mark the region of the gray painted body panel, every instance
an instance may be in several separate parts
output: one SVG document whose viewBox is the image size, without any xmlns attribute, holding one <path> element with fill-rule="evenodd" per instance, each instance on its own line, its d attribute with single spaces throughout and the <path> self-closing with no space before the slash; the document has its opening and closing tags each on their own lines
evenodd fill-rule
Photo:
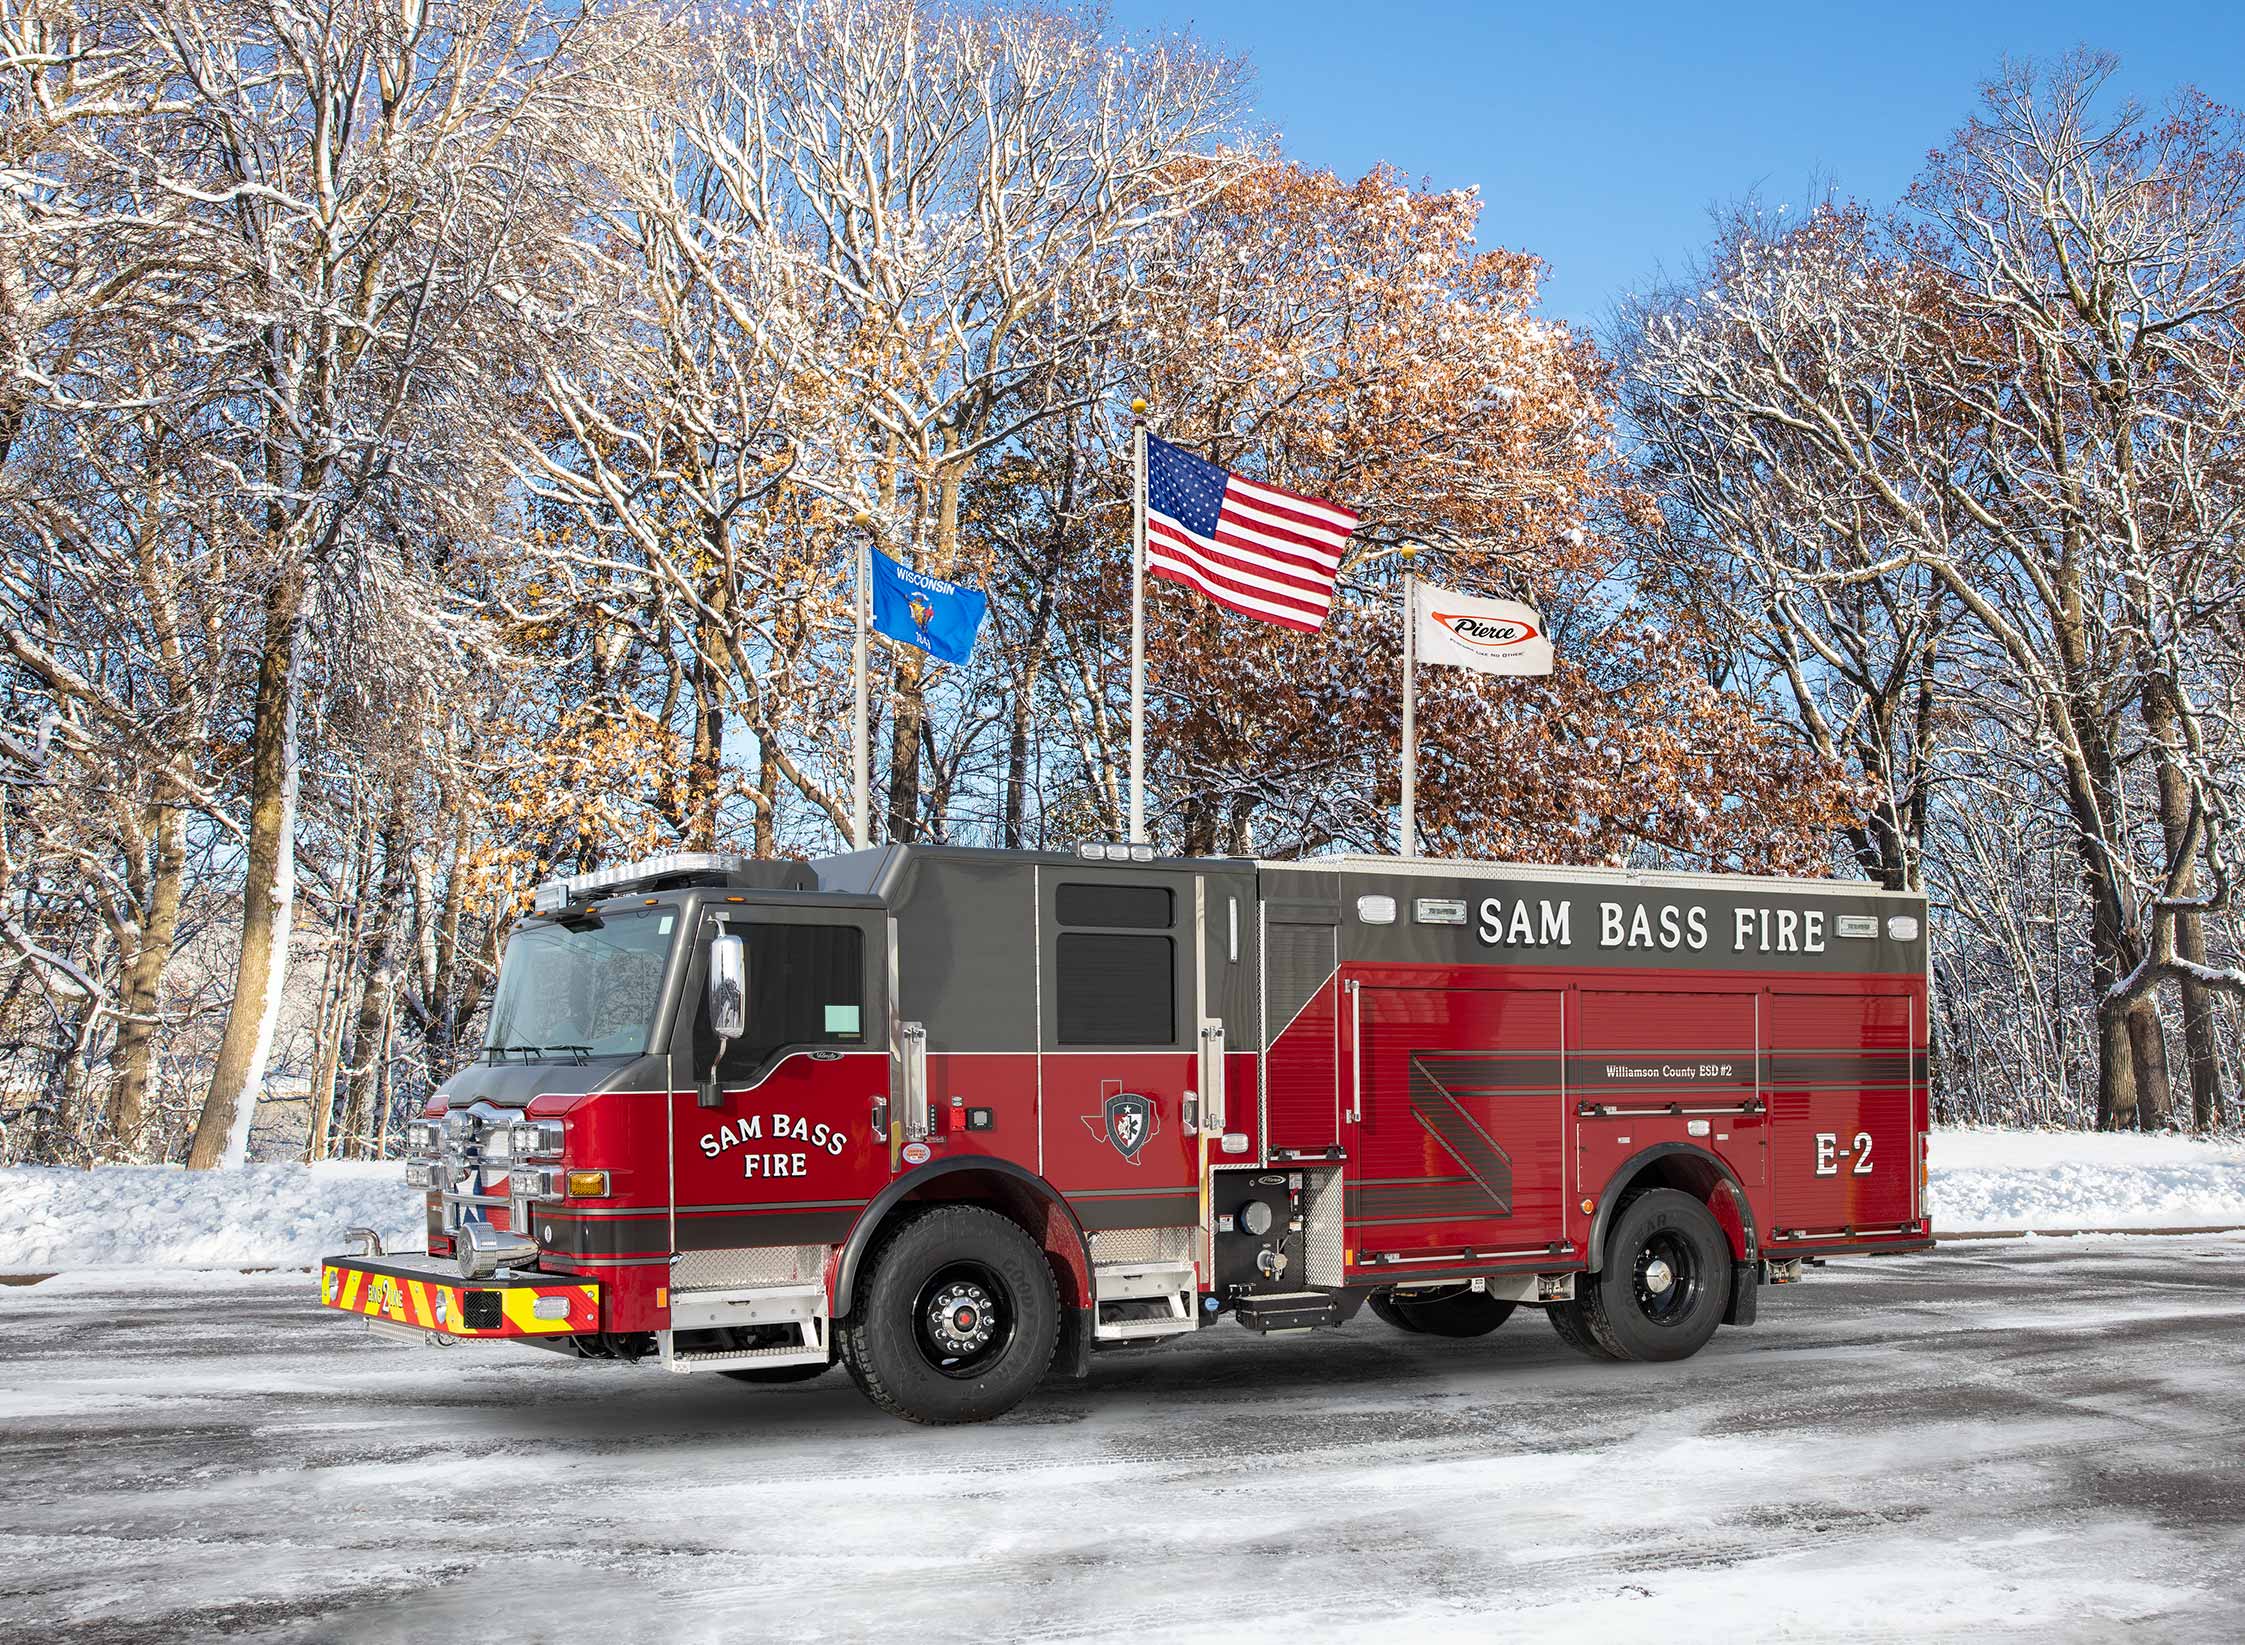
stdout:
<svg viewBox="0 0 2245 1645">
<path fill-rule="evenodd" d="M 1846 883 L 1690 876 L 1625 876 L 1586 869 L 1572 879 L 1550 870 L 1512 879 L 1501 868 L 1444 874 L 1392 865 L 1341 872 L 1263 865 L 1262 885 L 1273 907 L 1323 899 L 1338 881 L 1341 963 L 1518 965 L 1630 970 L 1780 971 L 1808 976 L 1836 974 L 1922 974 L 1925 968 L 1924 899 Z M 1422 898 L 1464 904 L 1464 924 L 1427 923 L 1417 909 Z M 1393 898 L 1393 923 L 1369 923 L 1358 902 L 1366 896 Z M 1840 936 L 1841 916 L 1872 922 L 1876 936 Z M 1897 916 L 1916 920 L 1916 936 L 1899 941 L 1888 934 L 1888 921 Z"/>
</svg>

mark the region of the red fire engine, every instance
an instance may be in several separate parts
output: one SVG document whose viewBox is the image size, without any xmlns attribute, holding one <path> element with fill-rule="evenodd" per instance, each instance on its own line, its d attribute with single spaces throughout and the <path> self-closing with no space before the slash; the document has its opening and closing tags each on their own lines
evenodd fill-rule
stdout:
<svg viewBox="0 0 2245 1645">
<path fill-rule="evenodd" d="M 1145 846 L 1089 845 L 1074 855 L 902 845 L 801 864 L 682 854 L 546 885 L 507 945 L 482 1058 L 447 1082 L 411 1130 L 410 1183 L 427 1191 L 427 1253 L 341 1255 L 323 1263 L 323 1302 L 387 1332 L 443 1342 L 501 1336 L 572 1354 L 766 1382 L 817 1376 L 838 1359 L 877 1405 L 920 1422 L 983 1420 L 1008 1410 L 1056 1366 L 1082 1377 L 1097 1352 L 1183 1335 L 1230 1317 L 1264 1334 L 1342 1324 L 1363 1304 L 1400 1331 L 1479 1336 L 1526 1303 L 1586 1355 L 1631 1361 L 1687 1357 L 1722 1324 L 1752 1324 L 1760 1290 L 1833 1253 L 1924 1248 L 1927 1008 L 1922 899 L 1855 884 L 1354 857 L 1294 862 L 1156 858 Z"/>
</svg>

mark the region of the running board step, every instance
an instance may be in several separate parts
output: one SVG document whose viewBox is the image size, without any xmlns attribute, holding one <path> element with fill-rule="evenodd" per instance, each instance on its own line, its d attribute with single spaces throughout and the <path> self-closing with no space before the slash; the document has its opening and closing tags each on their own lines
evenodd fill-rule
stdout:
<svg viewBox="0 0 2245 1645">
<path fill-rule="evenodd" d="M 1196 1271 L 1191 1263 L 1116 1263 L 1094 1266 L 1095 1341 L 1128 1341 L 1185 1334 L 1198 1328 L 1194 1308 L 1197 1291 Z"/>
<path fill-rule="evenodd" d="M 661 1365 L 677 1373 L 747 1366 L 780 1366 L 826 1362 L 831 1352 L 826 1293 L 822 1284 L 672 1291 L 670 1306 L 670 1329 L 656 1333 Z M 679 1333 L 750 1330 L 792 1335 L 794 1340 L 747 1348 L 681 1348 L 676 1341 Z"/>
<path fill-rule="evenodd" d="M 1279 1294 L 1252 1294 L 1239 1297 L 1233 1306 L 1240 1325 L 1262 1334 L 1303 1331 L 1326 1325 L 1339 1325 L 1343 1318 L 1338 1298 L 1326 1292 L 1299 1292 Z"/>
</svg>

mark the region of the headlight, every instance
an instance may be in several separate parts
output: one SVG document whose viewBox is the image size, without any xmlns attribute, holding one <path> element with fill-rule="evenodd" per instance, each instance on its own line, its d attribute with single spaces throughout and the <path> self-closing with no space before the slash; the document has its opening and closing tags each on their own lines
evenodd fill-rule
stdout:
<svg viewBox="0 0 2245 1645">
<path fill-rule="evenodd" d="M 517 1159 L 557 1159 L 561 1157 L 564 1145 L 564 1126 L 559 1119 L 517 1120 L 508 1128 L 507 1141 L 510 1157 Z"/>
<path fill-rule="evenodd" d="M 540 1199 L 562 1198 L 563 1188 L 561 1173 L 550 1167 L 524 1166 L 513 1169 L 509 1175 L 510 1194 L 517 1198 Z"/>
<path fill-rule="evenodd" d="M 409 1155 L 421 1157 L 434 1157 L 442 1150 L 442 1127 L 439 1121 L 422 1119 L 409 1122 L 407 1130 L 407 1148 Z"/>
<path fill-rule="evenodd" d="M 439 1186 L 437 1179 L 437 1167 L 434 1162 L 425 1160 L 410 1160 L 405 1167 L 405 1183 L 410 1188 L 431 1189 Z"/>
</svg>

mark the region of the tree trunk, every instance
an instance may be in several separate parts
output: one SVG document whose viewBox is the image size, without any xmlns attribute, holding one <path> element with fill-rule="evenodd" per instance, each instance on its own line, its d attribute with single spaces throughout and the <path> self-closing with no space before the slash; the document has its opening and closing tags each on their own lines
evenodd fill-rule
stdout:
<svg viewBox="0 0 2245 1645">
<path fill-rule="evenodd" d="M 2085 839 L 2081 843 L 2091 900 L 2092 997 L 2095 1003 L 2098 1049 L 2097 1125 L 2100 1130 L 2130 1129 L 2136 1124 L 2137 1093 L 2134 1052 L 2128 1007 L 2111 996 L 2124 971 L 2118 905 L 2099 885 L 2095 842 Z"/>
<path fill-rule="evenodd" d="M 267 595 L 251 734 L 250 825 L 235 989 L 207 1093 L 189 1151 L 189 1169 L 241 1164 L 272 1045 L 286 982 L 295 885 L 294 830 L 299 778 L 298 717 L 301 692 L 300 652 L 307 593 L 306 572 L 291 565 Z"/>
<path fill-rule="evenodd" d="M 393 814 L 383 833 L 384 869 L 381 895 L 368 917 L 363 980 L 352 1043 L 352 1056 L 345 1110 L 344 1148 L 355 1157 L 365 1157 L 380 1085 L 380 1073 L 387 1054 L 387 1032 L 397 980 L 397 922 L 404 908 L 405 849 L 402 807 Z"/>
<path fill-rule="evenodd" d="M 2135 1117 L 2139 1128 L 2147 1131 L 2165 1129 L 2172 1123 L 2172 1088 L 2164 1025 L 2155 997 L 2147 996 L 2136 1000 L 2127 1013 L 2132 1065 L 2137 1094 Z"/>
<path fill-rule="evenodd" d="M 895 661 L 892 689 L 889 784 L 886 826 L 889 841 L 899 843 L 917 839 L 920 804 L 920 732 L 924 715 L 925 659 L 921 652 L 901 645 L 891 648 Z"/>
<path fill-rule="evenodd" d="M 2192 799 L 2188 780 L 2173 756 L 2180 729 L 2173 682 L 2165 674 L 2155 671 L 2146 676 L 2142 709 L 2156 771 L 2159 812 L 2169 866 L 2183 862 L 2184 872 L 2178 883 L 2179 895 L 2188 898 L 2196 893 L 2195 863 L 2188 861 Z M 2201 984 L 2185 978 L 2180 984 L 2186 1056 L 2191 1085 L 2194 1124 L 2201 1130 L 2212 1128 L 2222 1107 L 2222 1070 L 2212 997 Z M 2203 966 L 2207 955 L 2202 917 L 2191 912 L 2174 915 L 2174 945 L 2177 958 Z"/>
<path fill-rule="evenodd" d="M 448 816 L 452 820 L 451 837 L 447 851 L 442 908 L 437 931 L 437 963 L 432 988 L 424 997 L 428 1026 L 425 1039 L 438 1054 L 436 1065 L 449 1070 L 464 1017 L 460 1010 L 460 929 L 463 912 L 470 825 L 466 810 L 455 802 L 449 787 L 439 819 L 440 829 Z"/>
<path fill-rule="evenodd" d="M 2098 1053 L 2097 1128 L 2107 1131 L 2134 1128 L 2136 1100 L 2131 1040 L 2127 1010 L 2101 1000 L 2097 1011 Z"/>
<path fill-rule="evenodd" d="M 777 855 L 776 830 L 776 811 L 781 773 L 779 764 L 771 749 L 769 731 L 759 735 L 755 814 L 753 823 L 752 852 L 757 859 L 770 859 Z"/>
<path fill-rule="evenodd" d="M 911 647 L 893 647 L 898 659 L 894 677 L 888 815 L 889 838 L 897 843 L 920 838 L 919 815 L 922 806 L 921 745 L 926 717 L 925 691 L 930 665 L 925 654 Z M 915 568 L 947 579 L 956 575 L 961 472 L 949 459 L 960 441 L 957 427 L 945 423 L 940 432 L 941 451 L 934 484 L 935 514 L 932 563 L 915 563 Z"/>
<path fill-rule="evenodd" d="M 395 1034 L 395 988 L 388 992 L 381 1026 L 374 1087 L 377 1115 L 369 1157 L 378 1161 L 387 1157 L 394 1098 L 392 1074 Z"/>
<path fill-rule="evenodd" d="M 697 627 L 695 660 L 691 671 L 692 731 L 684 807 L 684 832 L 687 848 L 700 851 L 715 850 L 723 766 L 724 701 L 722 670 L 712 654 L 714 642 Z"/>
<path fill-rule="evenodd" d="M 2193 1125 L 2200 1132 L 2212 1131 L 2223 1122 L 2226 1104 L 2214 995 L 2197 983 L 2186 981 L 2181 987 L 2186 1053 L 2191 1081 Z M 2203 923 L 2197 916 L 2184 916 L 2177 921 L 2176 948 L 2179 959 L 2201 967 L 2208 962 Z"/>
<path fill-rule="evenodd" d="M 315 1052 L 311 1118 L 307 1138 L 307 1162 L 317 1162 L 328 1157 L 335 1115 L 335 1095 L 345 1039 L 345 1023 L 358 966 L 359 947 L 364 931 L 368 902 L 373 889 L 372 874 L 376 835 L 371 813 L 359 833 L 350 882 L 350 900 L 343 924 L 332 984 L 322 1009 L 324 1032 Z"/>
<path fill-rule="evenodd" d="M 138 1137 L 144 1122 L 154 1057 L 156 1017 L 161 1005 L 161 989 L 176 931 L 182 897 L 185 850 L 185 815 L 179 806 L 160 803 L 153 807 L 155 854 L 137 946 L 125 973 L 121 1004 L 123 1016 L 113 1054 L 113 1073 L 108 1116 L 111 1133 L 132 1157 L 139 1155 Z"/>
</svg>

